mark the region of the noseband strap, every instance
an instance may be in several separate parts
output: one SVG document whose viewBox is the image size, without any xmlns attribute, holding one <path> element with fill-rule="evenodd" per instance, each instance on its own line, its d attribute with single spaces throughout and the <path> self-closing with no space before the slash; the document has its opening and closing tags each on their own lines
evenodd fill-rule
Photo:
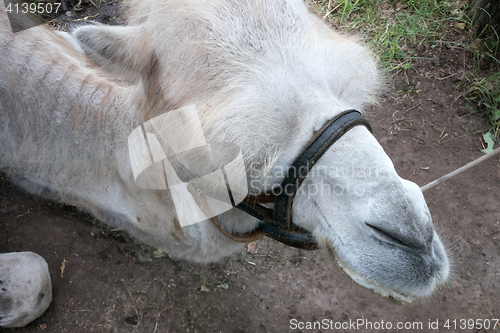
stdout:
<svg viewBox="0 0 500 333">
<path fill-rule="evenodd" d="M 288 170 L 287 175 L 280 185 L 282 190 L 280 195 L 276 197 L 274 212 L 274 221 L 276 226 L 285 230 L 291 230 L 293 225 L 292 220 L 293 215 L 292 208 L 294 198 L 299 188 L 306 177 L 315 164 L 334 143 L 352 128 L 359 125 L 364 125 L 372 132 L 371 126 L 368 121 L 364 119 L 359 111 L 353 110 L 348 110 L 340 114 L 336 117 L 325 124 L 312 138 L 301 153 L 293 163 Z M 286 190 L 290 187 L 290 191 Z"/>
<path fill-rule="evenodd" d="M 317 249 L 318 245 L 313 235 L 308 231 L 293 223 L 293 202 L 299 188 L 306 177 L 316 163 L 329 148 L 348 131 L 355 126 L 362 125 L 372 131 L 370 124 L 357 110 L 349 110 L 341 113 L 329 121 L 318 131 L 314 135 L 289 168 L 285 177 L 279 186 L 269 193 L 265 193 L 257 196 L 249 195 L 235 207 L 262 221 L 255 230 L 250 232 L 254 237 L 257 230 L 262 232 L 262 236 L 265 235 L 289 246 L 310 250 Z M 248 242 L 248 234 L 229 236 L 226 231 L 224 234 L 235 241 Z M 274 203 L 274 209 L 263 206 L 262 203 Z M 216 219 L 210 219 L 221 230 Z"/>
</svg>

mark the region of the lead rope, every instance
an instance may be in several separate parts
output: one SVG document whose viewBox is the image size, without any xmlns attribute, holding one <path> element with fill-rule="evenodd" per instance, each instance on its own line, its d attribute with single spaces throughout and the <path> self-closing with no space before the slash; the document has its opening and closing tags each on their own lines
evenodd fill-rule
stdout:
<svg viewBox="0 0 500 333">
<path fill-rule="evenodd" d="M 496 148 L 496 149 L 492 151 L 492 152 L 481 157 L 445 175 L 436 180 L 429 183 L 422 187 L 421 186 L 421 191 L 424 192 L 437 185 L 463 172 L 490 158 L 499 153 L 500 153 L 500 148 Z"/>
</svg>

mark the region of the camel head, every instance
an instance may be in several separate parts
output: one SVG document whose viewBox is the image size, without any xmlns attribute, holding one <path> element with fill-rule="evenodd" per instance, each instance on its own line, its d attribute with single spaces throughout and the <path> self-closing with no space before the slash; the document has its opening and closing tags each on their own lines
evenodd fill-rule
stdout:
<svg viewBox="0 0 500 333">
<path fill-rule="evenodd" d="M 434 229 L 431 216 L 420 189 L 416 184 L 399 177 L 394 169 L 393 164 L 373 137 L 365 128 L 355 128 L 338 141 L 319 161 L 303 184 L 304 190 L 299 193 L 294 203 L 294 222 L 314 232 L 317 239 L 348 275 L 358 283 L 385 296 L 390 296 L 402 302 L 409 302 L 414 298 L 430 295 L 437 286 L 445 282 L 449 272 L 449 265 L 445 249 Z M 349 156 L 347 164 L 340 156 Z"/>
<path fill-rule="evenodd" d="M 196 104 L 208 142 L 230 142 L 240 146 L 247 168 L 249 193 L 258 194 L 279 186 L 287 169 L 313 135 L 327 120 L 347 109 L 362 110 L 380 88 L 380 78 L 372 55 L 358 41 L 336 34 L 309 13 L 301 1 L 217 1 L 209 2 L 137 1 L 128 1 L 130 25 L 125 27 L 87 26 L 76 29 L 73 34 L 85 51 L 104 68 L 137 84 L 136 100 L 140 113 L 147 118 L 190 104 Z M 348 275 L 358 283 L 383 295 L 404 301 L 428 295 L 448 278 L 449 264 L 444 247 L 435 231 L 429 210 L 418 186 L 399 177 L 391 161 L 373 135 L 365 127 L 359 126 L 350 130 L 323 155 L 309 173 L 297 194 L 293 206 L 293 222 L 312 233 L 320 244 Z M 231 211 L 220 216 L 219 220 L 226 229 L 244 232 L 254 229 L 259 221 L 241 212 Z"/>
</svg>

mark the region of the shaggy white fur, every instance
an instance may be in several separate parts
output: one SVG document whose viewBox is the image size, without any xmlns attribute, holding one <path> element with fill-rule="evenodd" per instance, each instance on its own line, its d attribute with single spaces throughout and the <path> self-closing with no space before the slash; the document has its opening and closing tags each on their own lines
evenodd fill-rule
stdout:
<svg viewBox="0 0 500 333">
<path fill-rule="evenodd" d="M 362 109 L 377 93 L 381 84 L 374 56 L 356 40 L 337 34 L 308 12 L 301 0 L 186 0 L 127 0 L 128 25 L 124 27 L 93 25 L 81 27 L 72 32 L 75 39 L 69 40 L 41 26 L 12 35 L 4 10 L 0 10 L 0 169 L 15 183 L 27 190 L 86 210 L 113 226 L 127 230 L 135 237 L 153 246 L 165 249 L 171 256 L 199 262 L 215 261 L 236 251 L 242 246 L 225 237 L 208 220 L 181 229 L 169 192 L 142 189 L 135 184 L 127 148 L 127 139 L 132 130 L 151 118 L 184 106 L 196 104 L 207 142 L 230 142 L 240 147 L 246 166 L 250 193 L 260 193 L 279 184 L 286 169 L 316 130 L 335 115 L 347 109 Z M 448 260 L 420 190 L 416 185 L 400 178 L 382 148 L 366 128 L 357 127 L 347 133 L 321 158 L 303 184 L 293 206 L 294 222 L 311 231 L 355 280 L 383 294 L 406 300 L 427 295 L 448 277 Z M 221 226 L 231 232 L 246 232 L 254 229 L 259 221 L 241 212 L 232 210 L 218 216 Z M 76 40 L 86 55 L 74 49 Z"/>
</svg>

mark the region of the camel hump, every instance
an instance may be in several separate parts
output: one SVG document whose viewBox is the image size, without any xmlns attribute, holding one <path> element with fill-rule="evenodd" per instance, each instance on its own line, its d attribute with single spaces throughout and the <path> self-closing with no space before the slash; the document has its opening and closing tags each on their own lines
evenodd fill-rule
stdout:
<svg viewBox="0 0 500 333">
<path fill-rule="evenodd" d="M 24 326 L 41 315 L 48 307 L 52 299 L 51 281 L 46 261 L 40 256 L 32 252 L 15 252 L 11 253 L 0 254 L 0 327 L 20 327 Z"/>
</svg>

